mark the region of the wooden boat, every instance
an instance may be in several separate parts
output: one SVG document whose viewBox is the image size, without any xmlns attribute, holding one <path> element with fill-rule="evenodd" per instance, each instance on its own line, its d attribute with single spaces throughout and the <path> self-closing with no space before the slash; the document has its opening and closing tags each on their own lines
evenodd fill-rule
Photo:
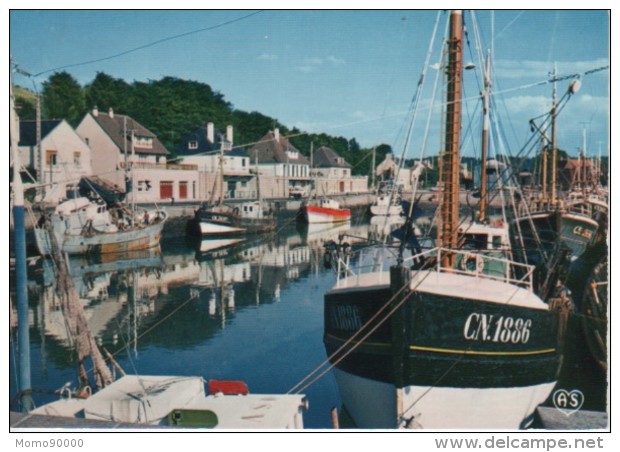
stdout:
<svg viewBox="0 0 620 452">
<path fill-rule="evenodd" d="M 599 228 L 599 224 L 591 213 L 592 205 L 588 203 L 574 203 L 574 197 L 568 196 L 568 202 L 562 199 L 557 189 L 558 181 L 556 129 L 556 119 L 559 109 L 563 104 L 556 102 L 557 94 L 556 82 L 554 78 L 553 100 L 551 109 L 542 126 L 538 126 L 533 120 L 529 121 L 532 127 L 540 133 L 544 144 L 540 157 L 542 163 L 541 188 L 540 192 L 533 192 L 523 200 L 518 217 L 515 221 L 523 232 L 524 239 L 530 243 L 525 248 L 532 249 L 531 243 L 537 241 L 537 235 L 547 236 L 542 242 L 542 253 L 549 253 L 556 239 L 571 251 L 571 259 L 576 260 L 593 242 Z M 574 80 L 569 86 L 567 93 L 563 98 L 565 102 L 580 89 L 580 81 Z M 547 137 L 544 130 L 548 123 L 551 128 L 551 139 Z M 531 261 L 535 263 L 539 260 L 534 252 L 528 256 Z M 551 159 L 551 168 L 547 169 L 547 158 Z M 547 174 L 550 174 L 550 181 L 547 185 Z"/>
<path fill-rule="evenodd" d="M 192 227 L 195 233 L 205 238 L 224 236 L 235 236 L 249 234 L 259 234 L 274 231 L 276 224 L 273 212 L 265 210 L 260 194 L 259 189 L 257 199 L 244 202 L 225 204 L 223 194 L 223 147 L 221 150 L 219 175 L 220 197 L 216 204 L 203 203 L 196 211 Z M 256 169 L 257 187 L 261 187 L 258 181 L 259 173 Z"/>
<path fill-rule="evenodd" d="M 209 237 L 266 233 L 274 230 L 276 225 L 275 220 L 272 214 L 265 211 L 261 202 L 257 200 L 255 201 L 245 202 L 233 204 L 223 204 L 212 206 L 204 204 L 196 211 L 194 220 L 197 232 L 204 237 Z"/>
<path fill-rule="evenodd" d="M 406 236 L 398 249 L 369 247 L 359 254 L 353 254 L 342 244 L 332 251 L 338 281 L 325 295 L 325 327 L 324 342 L 344 406 L 357 426 L 363 428 L 400 428 L 457 429 L 520 428 L 530 424 L 537 406 L 545 401 L 555 386 L 562 355 L 563 319 L 546 301 L 548 295 L 535 293 L 534 267 L 513 261 L 510 257 L 508 224 L 458 223 L 458 176 L 459 154 L 463 32 L 461 11 L 452 11 L 450 15 L 450 36 L 447 40 L 446 130 L 440 168 L 441 191 L 436 246 L 427 250 L 412 249 L 408 257 L 405 253 Z"/>
<path fill-rule="evenodd" d="M 79 197 L 60 203 L 52 213 L 41 217 L 34 230 L 38 250 L 43 255 L 51 255 L 54 246 L 58 246 L 61 252 L 71 254 L 97 254 L 118 253 L 149 249 L 159 245 L 162 230 L 168 215 L 163 209 L 155 209 L 135 212 L 122 205 L 111 210 L 103 201 L 94 201 L 85 197 Z"/>
<path fill-rule="evenodd" d="M 350 221 L 351 217 L 351 210 L 347 208 L 341 208 L 337 201 L 327 198 L 320 198 L 319 200 L 303 205 L 300 209 L 300 218 L 305 222 L 309 224 L 320 223 L 338 223 Z"/>
</svg>

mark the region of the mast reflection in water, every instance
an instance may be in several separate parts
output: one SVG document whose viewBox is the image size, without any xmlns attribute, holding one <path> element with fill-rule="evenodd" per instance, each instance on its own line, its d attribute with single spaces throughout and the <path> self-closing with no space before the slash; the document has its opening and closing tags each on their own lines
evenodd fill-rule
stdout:
<svg viewBox="0 0 620 452">
<path fill-rule="evenodd" d="M 208 379 L 244 379 L 254 393 L 283 393 L 292 388 L 327 358 L 322 338 L 324 333 L 323 295 L 335 283 L 334 271 L 324 269 L 323 245 L 345 233 L 364 238 L 377 238 L 377 226 L 346 224 L 337 226 L 314 225 L 286 228 L 276 237 L 225 243 L 214 241 L 190 242 L 184 238 L 164 239 L 161 252 L 152 251 L 112 257 L 105 256 L 95 262 L 85 258 L 69 258 L 72 276 L 93 335 L 101 346 L 108 350 L 127 373 L 150 375 L 200 375 Z M 78 382 L 77 365 L 57 301 L 55 272 L 47 259 L 38 264 L 31 273 L 29 283 L 32 380 L 37 405 L 56 400 L 58 395 L 52 393 L 69 381 Z M 581 390 L 585 395 L 587 409 L 604 409 L 605 381 L 597 367 L 581 354 L 566 358 L 565 380 L 558 383 L 558 387 Z M 310 403 L 310 409 L 303 415 L 306 428 L 327 428 L 331 427 L 330 410 L 337 406 L 342 413 L 341 399 L 331 371 L 304 391 Z M 11 356 L 10 395 L 12 400 L 17 393 L 14 360 Z M 576 331 L 568 340 L 571 345 L 580 339 Z M 355 238 L 346 238 L 348 242 L 355 246 Z"/>
</svg>

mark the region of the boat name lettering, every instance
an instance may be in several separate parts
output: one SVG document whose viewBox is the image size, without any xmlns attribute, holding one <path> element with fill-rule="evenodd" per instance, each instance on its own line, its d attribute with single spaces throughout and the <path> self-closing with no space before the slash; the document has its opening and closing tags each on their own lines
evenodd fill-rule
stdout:
<svg viewBox="0 0 620 452">
<path fill-rule="evenodd" d="M 334 306 L 331 306 L 329 310 L 329 317 L 331 325 L 336 329 L 346 331 L 356 331 L 362 328 L 362 323 L 358 307 L 350 305 L 338 305 Z"/>
<path fill-rule="evenodd" d="M 573 233 L 580 236 L 588 239 L 592 238 L 592 231 L 585 228 L 581 226 L 575 226 L 573 229 Z"/>
<path fill-rule="evenodd" d="M 507 316 L 501 316 L 497 317 L 493 315 L 480 313 L 471 313 L 466 319 L 463 330 L 463 335 L 466 340 L 475 341 L 503 343 L 528 343 L 530 336 L 530 330 L 532 323 L 531 319 L 514 318 Z"/>
</svg>

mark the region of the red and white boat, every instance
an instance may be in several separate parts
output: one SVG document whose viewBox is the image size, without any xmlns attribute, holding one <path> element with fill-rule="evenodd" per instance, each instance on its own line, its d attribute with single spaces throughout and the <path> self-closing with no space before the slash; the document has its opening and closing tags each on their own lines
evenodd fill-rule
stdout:
<svg viewBox="0 0 620 452">
<path fill-rule="evenodd" d="M 337 223 L 350 221 L 351 217 L 351 211 L 347 208 L 340 208 L 339 203 L 333 200 L 325 198 L 323 198 L 314 203 L 305 205 L 301 207 L 301 217 L 303 221 L 309 224 L 320 223 Z"/>
</svg>

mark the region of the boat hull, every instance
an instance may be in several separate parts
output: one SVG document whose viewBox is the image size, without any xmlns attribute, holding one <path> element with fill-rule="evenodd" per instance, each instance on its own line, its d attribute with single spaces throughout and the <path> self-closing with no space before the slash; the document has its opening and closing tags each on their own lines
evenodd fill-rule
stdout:
<svg viewBox="0 0 620 452">
<path fill-rule="evenodd" d="M 599 226 L 597 222 L 590 218 L 583 215 L 566 212 L 543 212 L 531 214 L 531 223 L 529 217 L 524 217 L 517 219 L 524 241 L 525 249 L 530 251 L 527 256 L 530 262 L 537 263 L 541 258 L 537 256 L 535 236 L 532 230 L 532 225 L 541 241 L 542 247 L 548 252 L 552 251 L 555 240 L 558 236 L 564 246 L 568 248 L 574 260 L 582 255 L 588 246 L 594 242 Z"/>
<path fill-rule="evenodd" d="M 411 428 L 436 429 L 490 429 L 523 428 L 527 427 L 537 406 L 543 403 L 553 389 L 555 382 L 519 387 L 493 388 L 468 388 L 407 385 L 399 393 L 404 407 L 411 407 L 399 422 L 396 416 L 398 399 L 396 385 L 365 378 L 335 368 L 334 373 L 343 404 L 358 428 L 378 429 Z"/>
<path fill-rule="evenodd" d="M 200 209 L 196 213 L 194 220 L 196 225 L 195 229 L 199 235 L 204 238 L 215 237 L 221 237 L 240 236 L 248 234 L 259 234 L 269 232 L 275 229 L 275 221 L 273 217 L 253 218 L 247 218 L 233 212 Z"/>
<path fill-rule="evenodd" d="M 372 215 L 379 216 L 399 216 L 403 214 L 403 210 L 402 205 L 398 204 L 399 205 L 375 205 L 370 206 L 370 211 Z"/>
<path fill-rule="evenodd" d="M 561 360 L 558 314 L 539 307 L 522 306 L 517 303 L 499 303 L 466 298 L 479 295 L 463 289 L 464 295 L 435 294 L 416 291 L 396 314 L 380 325 L 381 316 L 372 318 L 393 297 L 389 285 L 329 291 L 325 297 L 325 329 L 324 342 L 328 356 L 340 375 L 339 388 L 346 406 L 358 426 L 370 428 L 393 428 L 399 426 L 393 395 L 395 388 L 403 388 L 403 394 L 424 394 L 429 387 L 434 388 L 409 410 L 405 409 L 403 418 L 414 414 L 424 428 L 518 428 L 548 396 L 555 383 Z M 389 415 L 389 424 L 372 424 L 373 408 L 364 400 L 377 397 L 371 391 L 385 392 L 391 390 L 391 401 L 382 397 L 377 402 Z M 472 417 L 466 404 L 483 396 L 486 411 L 483 417 Z M 362 335 L 352 338 L 366 323 L 377 329 L 361 343 L 357 342 Z M 515 405 L 512 415 L 506 415 L 504 403 L 515 399 L 527 401 L 526 405 Z M 458 418 L 450 397 L 462 404 Z M 340 359 L 344 353 L 349 353 L 344 359 Z"/>
<path fill-rule="evenodd" d="M 350 209 L 337 209 L 314 206 L 304 206 L 302 209 L 302 218 L 307 224 L 326 223 L 338 223 L 350 221 L 351 217 L 351 213 Z"/>
<path fill-rule="evenodd" d="M 52 232 L 61 252 L 69 254 L 98 254 L 121 253 L 150 249 L 159 246 L 162 230 L 165 222 L 165 218 L 158 223 L 131 230 L 106 233 L 97 233 L 90 235 L 74 235 Z M 43 255 L 49 255 L 53 254 L 52 238 L 48 229 L 36 227 L 34 231 L 38 250 Z"/>
</svg>

